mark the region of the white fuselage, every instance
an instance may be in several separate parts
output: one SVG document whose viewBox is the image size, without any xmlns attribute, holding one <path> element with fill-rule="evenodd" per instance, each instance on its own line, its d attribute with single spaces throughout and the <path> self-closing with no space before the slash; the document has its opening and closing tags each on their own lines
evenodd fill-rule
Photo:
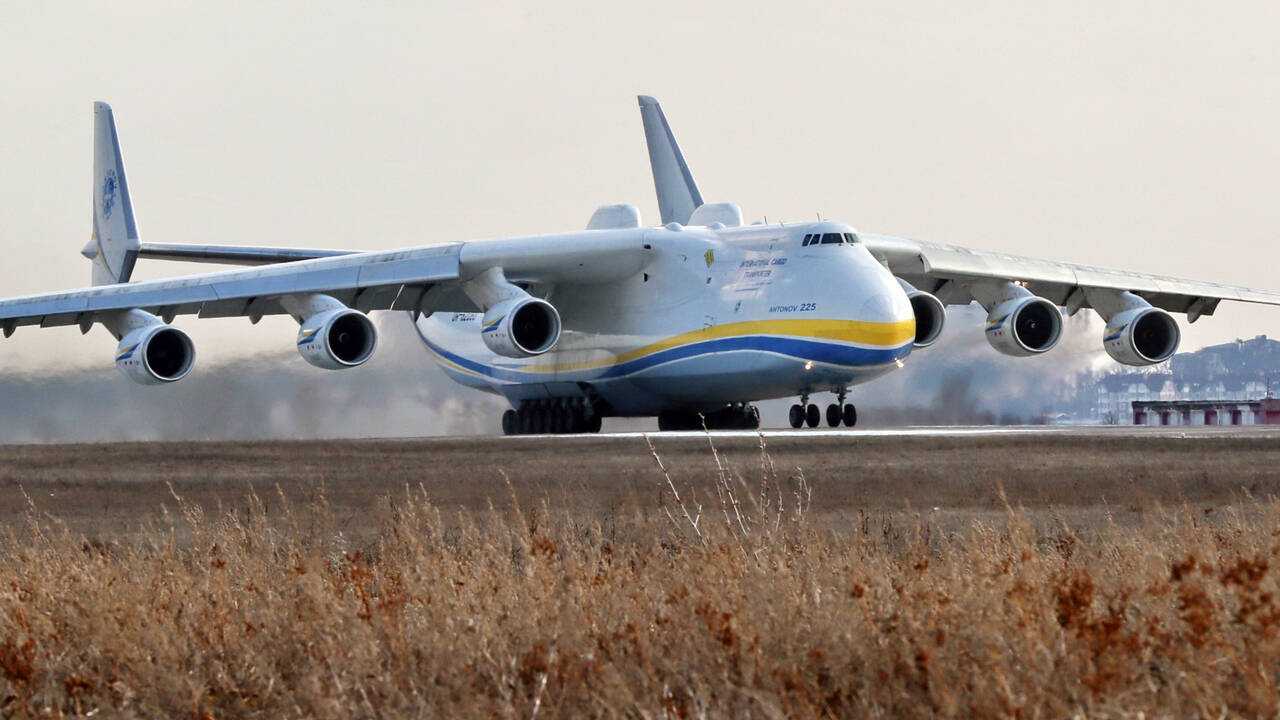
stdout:
<svg viewBox="0 0 1280 720">
<path fill-rule="evenodd" d="M 555 349 L 540 356 L 514 359 L 493 354 L 481 340 L 479 313 L 440 313 L 417 320 L 418 333 L 446 373 L 461 384 L 504 394 L 516 406 L 528 399 L 586 396 L 603 403 L 607 415 L 628 416 L 651 415 L 670 409 L 712 409 L 727 404 L 831 390 L 838 392 L 902 366 L 915 338 L 915 321 L 908 297 L 890 272 L 859 243 L 802 245 L 802 237 L 814 233 L 853 233 L 847 225 L 826 222 L 781 226 L 655 228 L 634 230 L 652 249 L 652 258 L 642 270 L 618 283 L 533 285 L 528 292 L 551 302 L 560 312 L 564 330 Z"/>
</svg>

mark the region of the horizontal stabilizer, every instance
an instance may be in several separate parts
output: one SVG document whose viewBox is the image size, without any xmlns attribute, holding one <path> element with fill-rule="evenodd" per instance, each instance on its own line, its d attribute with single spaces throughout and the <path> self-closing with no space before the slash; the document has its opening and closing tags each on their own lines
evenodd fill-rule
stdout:
<svg viewBox="0 0 1280 720">
<path fill-rule="evenodd" d="M 353 254 L 355 251 L 339 250 L 241 246 L 209 246 L 181 244 L 142 243 L 138 249 L 138 257 L 142 259 L 253 266 L 283 263 Z"/>
</svg>

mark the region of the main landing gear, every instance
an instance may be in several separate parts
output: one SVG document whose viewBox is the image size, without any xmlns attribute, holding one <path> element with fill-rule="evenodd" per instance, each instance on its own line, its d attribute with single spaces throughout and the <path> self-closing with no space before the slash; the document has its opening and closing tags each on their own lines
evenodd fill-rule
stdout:
<svg viewBox="0 0 1280 720">
<path fill-rule="evenodd" d="M 760 421 L 758 410 L 755 406 L 743 403 L 736 403 L 722 409 L 700 415 L 697 411 L 679 410 L 660 413 L 658 419 L 660 431 L 703 430 L 704 426 L 708 430 L 741 429 L 758 429 Z"/>
<path fill-rule="evenodd" d="M 551 434 L 596 433 L 600 431 L 602 424 L 602 417 L 582 398 L 560 398 L 531 400 L 522 402 L 518 410 L 507 410 L 503 415 L 501 424 L 505 435 L 531 434 Z"/>
<path fill-rule="evenodd" d="M 806 425 L 810 428 L 816 428 L 823 418 L 818 405 L 808 403 L 809 395 L 805 392 L 800 399 L 800 403 L 791 406 L 789 414 L 790 427 L 798 429 Z M 846 427 L 856 426 L 857 418 L 856 408 L 851 404 L 845 403 L 845 394 L 842 390 L 838 396 L 838 402 L 828 405 L 825 412 L 827 424 L 831 427 L 837 427 L 843 423 Z"/>
</svg>

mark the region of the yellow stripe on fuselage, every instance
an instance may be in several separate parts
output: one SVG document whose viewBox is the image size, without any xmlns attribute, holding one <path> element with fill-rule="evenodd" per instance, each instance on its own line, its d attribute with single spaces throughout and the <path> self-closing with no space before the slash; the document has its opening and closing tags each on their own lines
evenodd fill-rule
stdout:
<svg viewBox="0 0 1280 720">
<path fill-rule="evenodd" d="M 915 318 L 899 322 L 887 323 L 825 319 L 777 319 L 737 322 L 709 327 L 676 335 L 607 359 L 570 363 L 558 363 L 523 366 L 519 370 L 530 372 L 561 372 L 594 369 L 623 363 L 648 355 L 684 345 L 716 339 L 753 335 L 771 335 L 831 340 L 883 347 L 898 347 L 915 338 Z"/>
</svg>

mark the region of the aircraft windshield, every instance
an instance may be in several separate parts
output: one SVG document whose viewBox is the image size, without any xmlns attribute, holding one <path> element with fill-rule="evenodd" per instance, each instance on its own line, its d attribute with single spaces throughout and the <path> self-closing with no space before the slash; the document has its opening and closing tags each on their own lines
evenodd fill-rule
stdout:
<svg viewBox="0 0 1280 720">
<path fill-rule="evenodd" d="M 853 244 L 858 242 L 857 236 L 853 233 L 822 233 L 818 234 L 806 234 L 801 245 L 805 246 L 821 244 Z"/>
</svg>

